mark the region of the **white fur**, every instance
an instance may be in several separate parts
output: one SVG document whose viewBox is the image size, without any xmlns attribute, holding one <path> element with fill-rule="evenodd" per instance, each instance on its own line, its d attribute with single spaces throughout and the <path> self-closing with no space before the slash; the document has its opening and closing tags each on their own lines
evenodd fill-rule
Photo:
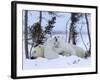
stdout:
<svg viewBox="0 0 100 80">
<path fill-rule="evenodd" d="M 86 54 L 85 55 L 85 50 L 84 50 L 81 48 L 75 45 L 72 45 L 72 46 L 75 51 L 75 55 L 79 57 L 84 58 Z"/>
<path fill-rule="evenodd" d="M 44 49 L 44 57 L 48 59 L 54 59 L 59 57 L 58 53 L 54 51 L 55 44 L 56 46 L 57 44 L 54 39 L 55 38 L 50 38 L 45 42 L 44 46 L 45 44 Z"/>
<path fill-rule="evenodd" d="M 44 49 L 43 45 L 39 45 L 36 47 L 32 48 L 32 52 L 31 56 L 34 57 L 44 57 Z"/>
<path fill-rule="evenodd" d="M 63 37 L 58 36 L 56 38 L 54 37 L 52 38 L 48 38 L 46 42 L 45 41 L 44 45 L 39 45 L 36 47 L 32 49 L 32 56 L 35 57 L 43 57 L 49 59 L 54 59 L 59 57 L 59 55 L 68 56 L 75 55 L 79 57 L 83 57 L 81 58 L 85 57 L 85 51 L 81 48 L 75 45 L 70 44 L 65 41 Z"/>
</svg>

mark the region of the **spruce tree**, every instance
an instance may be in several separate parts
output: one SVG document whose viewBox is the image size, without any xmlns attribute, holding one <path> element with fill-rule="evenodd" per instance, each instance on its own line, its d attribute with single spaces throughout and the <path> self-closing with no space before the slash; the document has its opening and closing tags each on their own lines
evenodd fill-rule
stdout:
<svg viewBox="0 0 100 80">
<path fill-rule="evenodd" d="M 71 13 L 71 24 L 69 30 L 69 38 L 68 42 L 70 43 L 71 40 L 72 42 L 72 44 L 76 45 L 77 41 L 77 37 L 78 33 L 76 29 L 77 25 L 76 27 L 76 24 L 79 20 L 81 16 L 81 13 Z"/>
<path fill-rule="evenodd" d="M 37 22 L 31 26 L 31 32 L 32 40 L 35 44 L 33 45 L 36 46 L 43 43 L 42 40 L 44 36 L 43 35 L 43 31 L 39 22 Z"/>
</svg>

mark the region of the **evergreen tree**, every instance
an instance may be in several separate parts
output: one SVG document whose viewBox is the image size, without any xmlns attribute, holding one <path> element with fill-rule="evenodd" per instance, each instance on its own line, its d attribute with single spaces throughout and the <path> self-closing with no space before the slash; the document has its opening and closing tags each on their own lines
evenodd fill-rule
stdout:
<svg viewBox="0 0 100 80">
<path fill-rule="evenodd" d="M 34 42 L 34 46 L 36 46 L 43 43 L 42 40 L 44 38 L 43 33 L 43 31 L 39 22 L 36 23 L 31 26 L 31 31 L 32 41 Z"/>
<path fill-rule="evenodd" d="M 55 23 L 56 17 L 52 17 L 52 19 L 48 21 L 48 24 L 45 28 L 45 32 L 44 30 L 45 34 L 50 34 L 51 35 L 52 28 L 56 27 L 54 25 L 56 22 Z"/>
<path fill-rule="evenodd" d="M 81 18 L 81 13 L 71 13 L 71 24 L 69 30 L 69 38 L 68 42 L 70 43 L 71 40 L 72 42 L 72 44 L 76 45 L 78 32 L 77 33 L 76 26 L 77 28 L 76 24 L 79 20 L 80 16 Z"/>
</svg>

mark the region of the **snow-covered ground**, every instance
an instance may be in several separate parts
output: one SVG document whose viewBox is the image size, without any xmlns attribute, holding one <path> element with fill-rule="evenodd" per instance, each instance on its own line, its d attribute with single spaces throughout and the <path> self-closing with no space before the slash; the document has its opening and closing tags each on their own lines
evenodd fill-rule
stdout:
<svg viewBox="0 0 100 80">
<path fill-rule="evenodd" d="M 54 68 L 52 69 L 57 68 L 68 68 L 73 67 L 71 68 L 75 67 L 73 68 L 78 67 L 90 67 L 91 65 L 91 59 L 89 56 L 87 59 L 78 57 L 76 56 L 70 56 L 68 57 L 59 55 L 59 58 L 53 59 L 48 59 L 40 57 L 36 59 L 31 60 L 27 59 L 24 58 L 24 63 L 23 67 L 24 65 L 23 69 L 49 69 Z"/>
<path fill-rule="evenodd" d="M 73 55 L 71 56 L 63 56 L 59 55 L 59 58 L 53 59 L 48 59 L 40 57 L 39 57 L 36 59 L 27 59 L 25 58 L 25 54 L 23 53 L 24 54 L 23 59 L 23 69 L 44 69 L 59 68 L 68 68 L 73 67 L 71 68 L 76 67 L 90 67 L 91 65 L 91 57 L 89 57 L 85 59 L 86 58 L 81 58 Z M 79 44 L 76 46 L 78 46 L 84 49 L 85 51 L 85 48 L 82 42 L 81 41 L 77 43 Z M 86 44 L 88 40 L 86 36 L 85 40 Z M 66 40 L 65 35 L 60 35 L 58 36 L 63 36 Z M 54 34 L 53 36 L 55 36 Z M 56 35 L 57 37 L 57 34 Z"/>
</svg>

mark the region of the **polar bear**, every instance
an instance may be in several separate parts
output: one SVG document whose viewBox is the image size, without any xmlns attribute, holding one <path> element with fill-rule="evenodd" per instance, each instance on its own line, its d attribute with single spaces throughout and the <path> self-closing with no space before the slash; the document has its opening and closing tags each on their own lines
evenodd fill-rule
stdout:
<svg viewBox="0 0 100 80">
<path fill-rule="evenodd" d="M 58 48 L 54 48 L 56 52 L 60 54 L 61 55 L 65 56 L 69 56 L 74 55 L 82 58 L 86 57 L 86 53 L 85 50 L 75 45 L 67 43 L 64 39 L 65 38 L 63 38 L 59 36 L 56 37 L 58 42 L 56 43 L 59 43 L 59 47 Z"/>
<path fill-rule="evenodd" d="M 48 38 L 46 42 L 44 44 L 44 57 L 48 59 L 54 59 L 59 57 L 59 55 L 54 49 L 56 46 L 57 48 L 59 44 L 56 38 L 51 38 L 53 37 L 49 38 Z"/>
<path fill-rule="evenodd" d="M 38 57 L 44 57 L 44 46 L 40 44 L 39 45 L 33 48 L 32 49 L 31 53 L 32 51 L 31 55 L 31 58 L 34 59 Z"/>
<path fill-rule="evenodd" d="M 31 52 L 31 58 L 34 59 L 38 57 L 43 57 L 49 59 L 54 59 L 59 57 L 59 54 L 53 49 L 56 47 L 58 47 L 59 43 L 58 43 L 56 38 L 50 37 L 49 37 L 46 42 L 42 45 L 38 45 L 37 47 L 32 48 L 32 52 L 31 50 L 32 54 Z"/>
</svg>

